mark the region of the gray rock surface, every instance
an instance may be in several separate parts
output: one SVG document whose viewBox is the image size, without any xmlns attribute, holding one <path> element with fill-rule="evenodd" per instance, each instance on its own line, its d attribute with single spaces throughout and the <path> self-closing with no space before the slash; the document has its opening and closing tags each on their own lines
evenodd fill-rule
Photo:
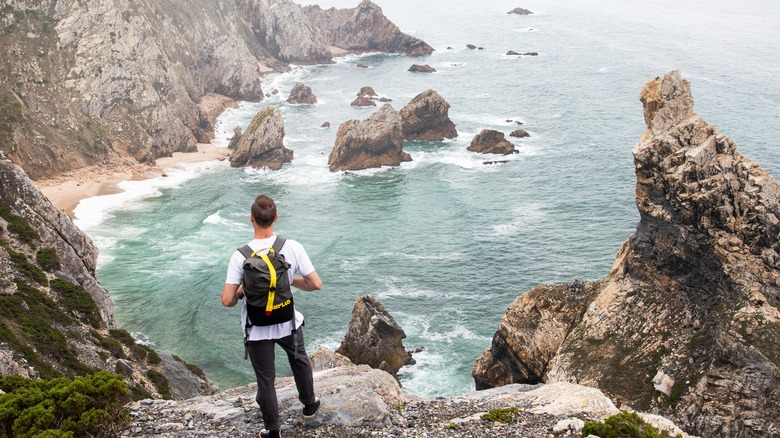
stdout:
<svg viewBox="0 0 780 438">
<path fill-rule="evenodd" d="M 293 151 L 285 148 L 283 143 L 284 135 L 284 125 L 280 111 L 275 107 L 270 105 L 261 109 L 253 118 L 246 131 L 241 137 L 235 151 L 230 157 L 230 163 L 232 167 L 238 167 L 249 166 L 258 168 L 264 167 L 274 170 L 279 170 L 283 164 L 293 160 Z"/>
<path fill-rule="evenodd" d="M 398 166 L 402 162 L 411 160 L 411 156 L 403 150 L 403 137 L 401 119 L 399 115 L 390 104 L 385 104 L 364 121 L 354 120 L 349 120 L 340 125 L 336 137 L 333 148 L 329 156 L 328 164 L 331 171 L 354 170 L 385 166 Z"/>
<path fill-rule="evenodd" d="M 14 0 L 7 4 L 13 10 L 3 16 L 9 82 L 17 85 L 9 97 L 18 117 L 11 125 L 16 149 L 9 149 L 9 158 L 23 167 L 34 180 L 43 179 L 77 169 L 129 157 L 141 163 L 154 164 L 156 158 L 195 149 L 197 142 L 211 138 L 216 113 L 202 109 L 203 97 L 216 93 L 234 100 L 262 101 L 261 80 L 266 73 L 286 71 L 290 62 L 301 64 L 332 62 L 332 56 L 369 51 L 393 51 L 410 53 L 426 44 L 403 33 L 383 16 L 380 9 L 369 1 L 347 11 L 328 10 L 313 22 L 299 5 L 289 0 L 239 0 L 232 2 L 165 0 L 138 3 L 127 0 Z"/>
<path fill-rule="evenodd" d="M 376 51 L 396 53 L 404 53 L 411 56 L 426 55 L 433 53 L 433 48 L 423 41 L 403 33 L 391 22 L 384 15 L 380 7 L 369 0 L 363 0 L 356 8 L 338 10 L 334 8 L 323 10 L 317 5 L 303 7 L 304 13 L 321 32 L 325 39 L 333 46 L 354 52 L 369 52 Z"/>
<path fill-rule="evenodd" d="M 574 286 L 541 286 L 519 296 L 507 311 L 495 335 L 491 349 L 478 360 L 472 373 L 481 382 L 565 381 L 597 386 L 619 404 L 656 412 L 675 420 L 685 430 L 705 436 L 776 436 L 780 430 L 780 360 L 776 347 L 780 332 L 780 197 L 780 183 L 762 168 L 738 152 L 735 144 L 695 114 L 689 84 L 676 70 L 647 83 L 641 93 L 647 130 L 633 150 L 637 178 L 636 199 L 640 220 L 636 230 L 623 245 L 607 278 L 597 282 L 579 282 Z"/>
</svg>

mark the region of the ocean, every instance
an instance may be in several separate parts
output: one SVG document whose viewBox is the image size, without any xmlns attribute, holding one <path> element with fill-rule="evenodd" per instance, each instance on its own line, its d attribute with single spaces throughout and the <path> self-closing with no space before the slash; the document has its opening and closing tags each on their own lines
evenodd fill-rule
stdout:
<svg viewBox="0 0 780 438">
<path fill-rule="evenodd" d="M 266 104 L 280 108 L 285 124 L 285 146 L 295 151 L 295 160 L 278 171 L 230 168 L 226 162 L 197 163 L 167 170 L 168 177 L 121 183 L 122 193 L 86 199 L 76 207 L 77 224 L 100 246 L 98 279 L 115 300 L 117 324 L 141 341 L 174 354 L 200 367 L 223 389 L 254 381 L 250 365 L 243 358 L 238 308 L 224 308 L 219 301 L 230 253 L 252 238 L 248 210 L 255 196 L 263 192 L 278 201 L 277 233 L 303 243 L 324 283 L 321 291 L 296 294 L 296 304 L 306 317 L 306 345 L 310 354 L 322 346 L 336 350 L 345 333 L 356 297 L 375 295 L 406 332 L 405 347 L 424 349 L 414 355 L 417 364 L 401 368 L 399 378 L 407 392 L 424 397 L 451 396 L 474 389 L 471 368 L 492 338 L 507 307 L 522 293 L 539 284 L 599 279 L 606 276 L 622 243 L 630 236 L 639 220 L 634 198 L 635 177 L 631 150 L 646 129 L 638 94 L 648 80 L 677 68 L 691 83 L 697 113 L 738 144 L 738 149 L 776 176 L 780 170 L 780 89 L 778 48 L 780 5 L 774 1 L 622 0 L 527 1 L 523 4 L 494 0 L 477 2 L 374 0 L 401 30 L 429 42 L 436 52 L 421 58 L 384 54 L 349 56 L 329 65 L 295 66 L 290 72 L 266 77 L 264 90 L 280 92 L 259 103 L 244 102 L 220 116 L 214 144 L 226 147 L 235 125 L 245 129 L 254 114 Z M 398 110 L 429 87 L 447 99 L 459 137 L 445 142 L 409 142 L 403 147 L 414 159 L 399 167 L 331 174 L 326 163 L 339 125 L 349 119 L 366 119 L 375 109 L 349 106 L 361 86 L 371 86 Z M 486 156 L 466 151 L 472 137 L 485 127 L 508 133 L 522 127 L 531 137 L 512 139 L 520 153 L 509 156 Z M 296 81 L 310 85 L 319 103 L 294 107 L 284 102 Z M 406 71 L 413 64 L 428 64 L 437 70 L 431 75 Z M 358 0 L 320 2 L 321 7 L 354 7 Z M 506 14 L 517 5 L 534 11 L 529 17 Z M 280 375 L 291 374 L 281 355 L 276 364 Z M 485 160 L 508 160 L 504 164 L 484 165 Z M 507 56 L 509 50 L 538 56 Z"/>
</svg>

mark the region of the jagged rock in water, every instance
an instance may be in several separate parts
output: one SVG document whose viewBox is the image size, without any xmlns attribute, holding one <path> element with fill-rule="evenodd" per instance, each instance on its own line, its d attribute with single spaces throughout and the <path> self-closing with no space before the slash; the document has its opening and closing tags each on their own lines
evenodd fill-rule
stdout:
<svg viewBox="0 0 780 438">
<path fill-rule="evenodd" d="M 358 97 L 362 96 L 371 97 L 376 97 L 378 96 L 374 90 L 371 86 L 363 86 L 365 87 L 361 87 L 361 88 L 357 94 Z"/>
<path fill-rule="evenodd" d="M 362 107 L 367 106 L 376 106 L 376 102 L 372 99 L 368 97 L 364 96 L 359 96 L 349 105 L 354 106 L 358 106 Z"/>
<path fill-rule="evenodd" d="M 238 146 L 240 142 L 242 135 L 242 131 L 240 126 L 236 126 L 233 131 L 233 135 L 230 140 L 228 146 L 229 149 L 231 149 L 235 150 Z"/>
<path fill-rule="evenodd" d="M 513 131 L 509 134 L 512 138 L 513 137 L 521 138 L 530 137 L 530 134 L 526 131 L 522 129 L 518 129 Z"/>
<path fill-rule="evenodd" d="M 312 104 L 317 103 L 317 98 L 312 92 L 311 88 L 302 83 L 297 83 L 291 91 L 286 103 L 295 104 Z"/>
<path fill-rule="evenodd" d="M 326 121 L 327 122 L 323 122 L 323 125 L 322 123 L 321 128 L 330 128 L 331 124 L 330 122 Z"/>
<path fill-rule="evenodd" d="M 402 121 L 404 140 L 437 141 L 441 141 L 446 138 L 457 138 L 457 131 L 454 124 L 448 116 L 449 104 L 435 90 L 429 89 L 418 95 L 399 111 Z"/>
<path fill-rule="evenodd" d="M 483 129 L 480 133 L 475 136 L 470 144 L 466 149 L 470 151 L 486 154 L 498 154 L 507 155 L 517 153 L 515 146 L 510 141 L 506 140 L 503 133 L 495 130 L 487 129 Z"/>
<path fill-rule="evenodd" d="M 519 7 L 518 7 L 506 13 L 508 14 L 527 15 L 533 14 L 533 12 L 527 9 Z"/>
<path fill-rule="evenodd" d="M 374 368 L 383 369 L 395 375 L 402 366 L 408 364 L 411 359 L 411 354 L 406 351 L 401 340 L 407 336 L 394 319 L 374 297 L 370 296 L 357 297 L 352 313 L 352 317 L 345 336 L 336 352 L 348 358 L 355 364 L 366 364 Z"/>
<path fill-rule="evenodd" d="M 623 245 L 607 278 L 597 282 L 580 283 L 577 287 L 547 286 L 536 288 L 516 298 L 501 322 L 490 349 L 475 363 L 473 373 L 480 386 L 528 381 L 570 381 L 598 387 L 617 402 L 639 410 L 656 410 L 673 419 L 686 430 L 704 436 L 774 436 L 780 429 L 780 362 L 776 344 L 780 336 L 780 183 L 762 168 L 738 152 L 735 144 L 695 114 L 689 84 L 676 70 L 647 83 L 641 93 L 647 130 L 633 150 L 637 178 L 636 199 L 640 220 L 636 230 Z"/>
<path fill-rule="evenodd" d="M 385 104 L 364 121 L 354 120 L 348 120 L 339 127 L 334 144 L 328 160 L 329 167 L 332 172 L 344 170 L 357 170 L 375 167 L 388 166 L 398 166 L 402 162 L 411 161 L 411 156 L 403 150 L 403 135 L 400 115 L 394 110 L 390 104 Z"/>
<path fill-rule="evenodd" d="M 403 33 L 391 22 L 384 16 L 380 7 L 369 0 L 363 0 L 356 8 L 338 10 L 334 8 L 323 10 L 317 5 L 307 6 L 303 8 L 304 13 L 321 32 L 325 39 L 334 46 L 351 51 L 360 52 L 369 52 L 376 51 L 398 53 L 403 53 L 413 56 L 430 54 L 435 50 L 423 41 Z"/>
<path fill-rule="evenodd" d="M 413 72 L 428 73 L 432 73 L 437 71 L 436 70 L 428 65 L 423 65 L 413 64 L 408 70 L 408 71 Z"/>
<path fill-rule="evenodd" d="M 243 134 L 235 151 L 230 157 L 230 163 L 232 167 L 252 166 L 257 168 L 264 167 L 274 170 L 280 169 L 284 163 L 292 161 L 293 157 L 293 151 L 285 148 L 283 143 L 284 135 L 284 125 L 279 109 L 269 105 L 263 108 L 255 115 L 247 128 L 247 131 Z"/>
</svg>

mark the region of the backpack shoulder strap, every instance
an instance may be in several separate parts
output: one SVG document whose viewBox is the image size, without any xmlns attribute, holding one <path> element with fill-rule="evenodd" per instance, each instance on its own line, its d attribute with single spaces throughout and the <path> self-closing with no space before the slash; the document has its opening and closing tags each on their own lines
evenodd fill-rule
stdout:
<svg viewBox="0 0 780 438">
<path fill-rule="evenodd" d="M 253 251 L 249 245 L 248 244 L 238 248 L 238 250 L 245 258 L 249 258 L 253 252 Z"/>
<path fill-rule="evenodd" d="M 279 253 L 286 242 L 286 239 L 282 237 L 277 235 L 276 239 L 273 245 L 272 246 L 273 251 L 278 254 Z"/>
</svg>

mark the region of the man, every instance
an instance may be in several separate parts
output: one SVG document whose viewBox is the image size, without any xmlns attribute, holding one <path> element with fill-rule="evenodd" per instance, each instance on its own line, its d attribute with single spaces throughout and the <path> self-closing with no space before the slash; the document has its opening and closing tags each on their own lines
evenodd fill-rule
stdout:
<svg viewBox="0 0 780 438">
<path fill-rule="evenodd" d="M 280 436 L 281 423 L 279 417 L 275 383 L 274 349 L 276 344 L 280 345 L 287 354 L 299 394 L 299 400 L 304 404 L 303 411 L 304 418 L 309 418 L 315 414 L 321 402 L 315 397 L 311 365 L 304 347 L 302 326 L 304 316 L 296 310 L 294 320 L 294 332 L 290 322 L 261 326 L 252 325 L 246 328 L 246 348 L 257 378 L 257 394 L 256 399 L 262 413 L 265 429 L 260 432 L 260 437 L 276 438 Z M 254 239 L 248 244 L 252 251 L 264 253 L 273 246 L 276 239 L 273 229 L 274 224 L 278 217 L 275 203 L 270 197 L 260 194 L 252 205 L 250 219 L 254 232 Z M 280 251 L 290 266 L 288 273 L 291 285 L 303 291 L 312 291 L 321 289 L 322 283 L 302 245 L 296 241 L 287 239 Z M 243 298 L 243 263 L 246 257 L 237 250 L 232 256 L 229 263 L 226 280 L 221 299 L 224 306 L 231 307 L 236 305 L 239 299 Z M 241 314 L 241 327 L 246 327 L 247 319 L 247 307 L 245 302 Z"/>
</svg>

